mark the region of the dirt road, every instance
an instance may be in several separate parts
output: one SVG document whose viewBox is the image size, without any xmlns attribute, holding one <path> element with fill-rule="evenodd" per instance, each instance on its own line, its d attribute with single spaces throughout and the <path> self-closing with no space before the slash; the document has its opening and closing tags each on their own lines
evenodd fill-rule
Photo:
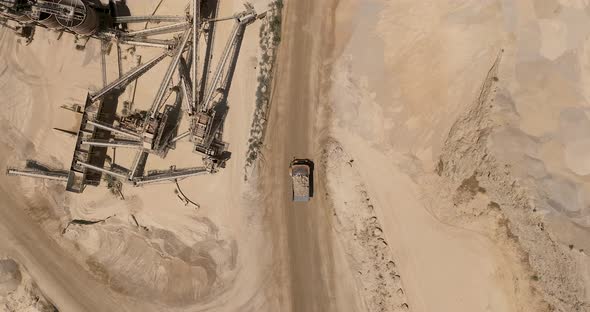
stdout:
<svg viewBox="0 0 590 312">
<path fill-rule="evenodd" d="M 289 292 L 292 311 L 336 311 L 335 303 L 334 276 L 336 271 L 331 233 L 329 209 L 324 196 L 325 190 L 320 167 L 317 163 L 319 159 L 324 121 L 318 113 L 320 109 L 321 85 L 329 70 L 323 64 L 331 33 L 327 27 L 326 21 L 330 15 L 332 1 L 297 0 L 287 1 L 284 13 L 284 25 L 276 79 L 275 93 L 267 139 L 268 147 L 263 183 L 267 197 L 266 201 L 275 222 L 276 245 L 284 251 L 290 286 Z M 316 161 L 314 198 L 308 203 L 292 203 L 291 179 L 287 173 L 289 164 L 293 158 L 308 158 Z"/>
</svg>

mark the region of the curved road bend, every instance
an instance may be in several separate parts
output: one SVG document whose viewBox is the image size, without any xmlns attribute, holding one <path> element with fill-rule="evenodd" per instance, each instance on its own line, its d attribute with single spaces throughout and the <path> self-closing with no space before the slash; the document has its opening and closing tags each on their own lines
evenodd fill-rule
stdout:
<svg viewBox="0 0 590 312">
<path fill-rule="evenodd" d="M 327 73 L 323 63 L 327 43 L 331 39 L 332 31 L 326 27 L 333 13 L 334 0 L 288 0 L 283 13 L 283 25 L 282 42 L 279 50 L 277 71 L 272 102 L 270 121 L 266 139 L 267 148 L 263 171 L 263 185 L 267 208 L 272 216 L 276 250 L 280 250 L 282 258 L 287 258 L 281 265 L 286 266 L 290 281 L 285 281 L 289 286 L 291 308 L 292 312 L 324 312 L 335 311 L 334 266 L 329 206 L 324 199 L 325 192 L 319 166 L 321 121 L 318 115 L 322 76 Z M 291 179 L 288 175 L 288 167 L 293 158 L 308 158 L 316 161 L 315 184 L 315 197 L 308 203 L 292 203 Z"/>
</svg>

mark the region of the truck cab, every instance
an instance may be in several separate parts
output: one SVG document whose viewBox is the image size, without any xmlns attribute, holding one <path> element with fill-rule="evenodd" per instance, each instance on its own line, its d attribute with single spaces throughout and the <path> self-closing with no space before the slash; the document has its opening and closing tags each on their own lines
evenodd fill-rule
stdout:
<svg viewBox="0 0 590 312">
<path fill-rule="evenodd" d="M 306 202 L 310 200 L 313 195 L 313 162 L 308 159 L 294 159 L 291 163 L 289 170 L 290 175 L 292 179 L 292 200 L 295 202 Z"/>
</svg>

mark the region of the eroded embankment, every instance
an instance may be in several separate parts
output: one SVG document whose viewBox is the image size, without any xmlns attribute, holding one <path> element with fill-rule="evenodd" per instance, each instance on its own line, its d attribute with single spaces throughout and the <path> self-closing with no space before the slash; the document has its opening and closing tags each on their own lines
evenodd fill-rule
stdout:
<svg viewBox="0 0 590 312">
<path fill-rule="evenodd" d="M 497 223 L 496 229 L 504 229 L 504 233 L 509 243 L 513 243 L 523 266 L 530 271 L 527 284 L 532 286 L 533 292 L 541 295 L 543 303 L 537 301 L 535 311 L 587 311 L 590 307 L 584 300 L 585 289 L 578 273 L 579 267 L 575 258 L 577 251 L 556 242 L 545 228 L 542 214 L 535 209 L 534 196 L 531 190 L 524 187 L 512 173 L 511 164 L 499 162 L 492 151 L 488 147 L 488 140 L 495 126 L 492 116 L 492 112 L 502 91 L 502 81 L 498 74 L 502 53 L 500 53 L 485 79 L 478 97 L 453 125 L 445 142 L 436 171 L 453 195 L 451 199 L 456 209 L 453 213 L 459 217 L 479 216 L 493 214 Z M 479 194 L 484 194 L 491 200 L 485 209 L 464 209 Z"/>
</svg>

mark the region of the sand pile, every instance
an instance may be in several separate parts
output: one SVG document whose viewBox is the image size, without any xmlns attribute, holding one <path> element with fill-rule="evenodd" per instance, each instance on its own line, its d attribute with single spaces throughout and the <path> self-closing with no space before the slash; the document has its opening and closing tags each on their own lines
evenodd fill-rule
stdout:
<svg viewBox="0 0 590 312">
<path fill-rule="evenodd" d="M 57 310 L 45 297 L 41 292 L 26 270 L 25 270 L 16 262 L 13 259 L 7 258 L 5 259 L 0 259 L 0 310 L 4 311 L 25 312 L 55 312 Z"/>
<path fill-rule="evenodd" d="M 64 234 L 65 238 L 75 241 L 87 256 L 86 265 L 95 275 L 118 292 L 155 303 L 164 303 L 170 306 L 182 306 L 204 301 L 217 294 L 226 287 L 229 281 L 225 279 L 235 268 L 236 245 L 217 239 L 216 233 L 212 232 L 188 245 L 183 242 L 171 231 L 150 227 L 132 229 L 117 220 L 110 219 L 96 224 L 70 224 Z"/>
<path fill-rule="evenodd" d="M 588 92 L 586 85 L 588 74 L 584 70 L 586 61 L 588 11 L 574 4 L 551 2 L 535 2 L 526 6 L 518 6 L 513 9 L 522 17 L 521 22 L 524 26 L 512 29 L 514 39 L 508 52 L 506 61 L 502 68 L 503 87 L 498 96 L 498 105 L 493 111 L 495 129 L 489 140 L 490 148 L 500 162 L 510 164 L 512 174 L 529 192 L 535 208 L 545 215 L 544 221 L 551 226 L 551 234 L 562 244 L 580 250 L 588 250 L 590 243 L 586 240 L 589 224 L 587 218 L 590 201 L 590 184 L 588 166 L 589 154 L 587 134 L 590 129 L 587 98 Z"/>
</svg>

